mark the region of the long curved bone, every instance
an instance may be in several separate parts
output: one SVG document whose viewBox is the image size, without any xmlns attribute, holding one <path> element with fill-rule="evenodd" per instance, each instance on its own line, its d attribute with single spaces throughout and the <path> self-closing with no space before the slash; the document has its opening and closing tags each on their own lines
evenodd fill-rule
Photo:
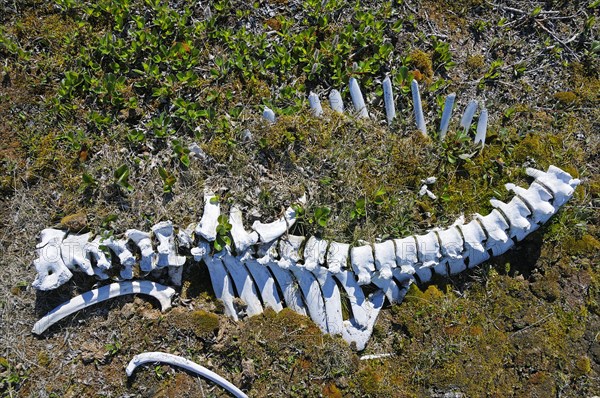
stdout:
<svg viewBox="0 0 600 398">
<path fill-rule="evenodd" d="M 35 323 L 31 333 L 40 335 L 51 326 L 67 316 L 72 314 L 82 309 L 116 297 L 133 294 L 142 294 L 149 295 L 155 298 L 159 301 L 162 311 L 165 311 L 171 307 L 171 299 L 175 293 L 175 289 L 149 281 L 142 280 L 140 281 L 128 281 L 110 284 L 87 292 L 73 298 L 55 308 Z"/>
<path fill-rule="evenodd" d="M 236 398 L 247 398 L 247 395 L 231 383 L 222 377 L 204 367 L 182 357 L 171 354 L 160 352 L 146 352 L 135 356 L 129 363 L 126 368 L 126 373 L 128 377 L 131 377 L 137 367 L 149 363 L 159 362 L 160 363 L 166 363 L 170 365 L 179 367 L 200 375 L 208 379 L 224 388 L 233 394 Z"/>
<path fill-rule="evenodd" d="M 507 183 L 506 188 L 517 194 L 507 203 L 493 199 L 491 203 L 494 209 L 485 216 L 475 214 L 468 223 L 461 218 L 451 226 L 432 230 L 425 234 L 352 247 L 348 244 L 326 241 L 319 238 L 288 235 L 286 231 L 295 220 L 295 212 L 291 206 L 282 219 L 270 224 L 254 223 L 255 234 L 244 232 L 239 209 L 230 217 L 237 226 L 235 242 L 238 256 L 228 247 L 214 254 L 210 240 L 216 233 L 216 221 L 219 211 L 217 202 L 206 197 L 206 209 L 193 239 L 189 236 L 187 247 L 194 241 L 198 243 L 190 249 L 194 260 L 203 262 L 207 267 L 215 294 L 223 303 L 226 314 L 236 320 L 262 312 L 266 306 L 278 311 L 287 306 L 300 314 L 310 316 L 323 332 L 340 335 L 348 342 L 354 342 L 359 350 L 364 349 L 385 299 L 392 303 L 400 303 L 413 282 L 427 283 L 436 274 L 446 277 L 476 266 L 493 256 L 501 255 L 550 218 L 572 196 L 579 181 L 552 165 L 546 172 L 528 168 L 527 173 L 536 179 L 526 189 Z M 68 272 L 64 258 L 74 270 L 86 270 L 79 262 L 88 261 L 79 249 L 72 252 L 78 255 L 69 257 L 61 254 L 62 250 L 72 250 L 73 242 L 85 243 L 85 239 L 74 236 L 69 239 L 64 231 L 50 229 L 42 232 L 36 263 L 62 267 Z M 129 241 L 110 239 L 113 254 L 123 261 L 123 252 L 118 252 L 118 248 L 137 245 L 147 258 L 186 259 L 177 252 L 178 248 L 173 242 L 173 224 L 163 222 L 152 228 L 159 242 L 157 250 L 147 244 L 148 235 L 129 233 Z M 40 266 L 34 286 L 39 289 L 49 286 L 56 287 L 56 279 L 51 279 Z M 350 319 L 343 320 L 341 308 L 343 296 L 349 300 Z M 52 259 L 42 258 L 42 247 L 56 254 Z M 366 297 L 363 289 L 367 285 L 376 289 Z M 64 241 L 70 244 L 68 248 L 63 248 Z"/>
</svg>

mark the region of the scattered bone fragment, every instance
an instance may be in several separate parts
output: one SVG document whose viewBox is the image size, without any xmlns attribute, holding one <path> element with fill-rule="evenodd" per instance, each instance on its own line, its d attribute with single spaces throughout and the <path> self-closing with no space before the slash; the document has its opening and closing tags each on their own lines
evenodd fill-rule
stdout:
<svg viewBox="0 0 600 398">
<path fill-rule="evenodd" d="M 182 368 L 206 378 L 219 385 L 228 391 L 237 398 L 248 398 L 244 393 L 234 385 L 222 377 L 200 365 L 197 364 L 182 357 L 161 352 L 147 352 L 135 356 L 129 363 L 126 368 L 126 373 L 128 377 L 131 377 L 137 367 L 149 363 L 164 363 Z"/>
<path fill-rule="evenodd" d="M 263 118 L 272 123 L 275 123 L 276 119 L 276 117 L 274 111 L 268 107 L 265 106 L 262 114 Z"/>
<path fill-rule="evenodd" d="M 369 118 L 369 116 L 363 96 L 358 83 L 356 79 L 352 77 L 349 81 L 349 89 L 351 97 L 354 107 L 355 111 L 360 118 Z"/>
<path fill-rule="evenodd" d="M 314 116 L 318 117 L 322 115 L 323 111 L 318 95 L 313 92 L 310 92 L 309 97 L 308 95 L 309 104 Z"/>
<path fill-rule="evenodd" d="M 439 136 L 440 140 L 444 140 L 445 137 L 448 130 L 451 117 L 456 95 L 455 93 L 452 93 L 446 98 L 444 106 L 440 126 L 440 132 Z"/>
<path fill-rule="evenodd" d="M 33 327 L 32 332 L 37 335 L 41 334 L 51 326 L 62 319 L 82 309 L 113 298 L 133 294 L 142 294 L 149 295 L 157 299 L 161 306 L 161 310 L 165 311 L 171 307 L 171 299 L 175 293 L 174 289 L 150 281 L 142 280 L 140 281 L 125 281 L 103 286 L 92 290 L 75 297 L 55 308 L 39 320 Z"/>
<path fill-rule="evenodd" d="M 485 141 L 486 137 L 488 121 L 488 113 L 487 109 L 482 109 L 479 118 L 476 131 L 476 135 L 474 139 L 474 143 L 477 144 L 485 145 Z"/>
<path fill-rule="evenodd" d="M 387 75 L 382 84 L 385 109 L 386 114 L 386 118 L 388 125 L 391 125 L 394 119 L 395 119 L 396 113 L 392 85 L 389 77 Z"/>
<path fill-rule="evenodd" d="M 468 131 L 472 123 L 473 118 L 478 106 L 476 101 L 475 100 L 471 100 L 468 104 L 464 112 L 460 122 L 460 126 L 466 131 Z"/>
<path fill-rule="evenodd" d="M 414 110 L 415 120 L 417 129 L 425 136 L 427 135 L 426 126 L 422 107 L 421 98 L 419 90 L 419 86 L 416 80 L 413 79 L 411 83 L 411 88 Z"/>
<path fill-rule="evenodd" d="M 341 95 L 338 90 L 332 89 L 329 95 L 329 100 L 330 106 L 335 112 L 342 113 L 344 112 L 344 106 L 343 101 Z"/>
</svg>

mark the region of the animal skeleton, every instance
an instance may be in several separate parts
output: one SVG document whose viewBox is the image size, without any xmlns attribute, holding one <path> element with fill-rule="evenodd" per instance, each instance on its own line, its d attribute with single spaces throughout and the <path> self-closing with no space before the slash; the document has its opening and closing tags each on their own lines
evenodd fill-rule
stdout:
<svg viewBox="0 0 600 398">
<path fill-rule="evenodd" d="M 216 297 L 223 302 L 225 313 L 234 319 L 260 314 L 267 306 L 280 312 L 285 306 L 311 318 L 323 332 L 341 336 L 360 350 L 364 349 L 385 299 L 392 303 L 400 303 L 413 282 L 428 283 L 434 274 L 449 276 L 479 265 L 493 256 L 501 255 L 544 223 L 570 199 L 579 181 L 557 167 L 551 165 L 546 172 L 530 168 L 525 170 L 534 180 L 527 189 L 510 184 L 505 187 L 516 194 L 508 203 L 492 199 L 493 211 L 485 216 L 477 214 L 468 223 L 461 219 L 448 228 L 432 230 L 426 234 L 353 247 L 345 243 L 331 242 L 312 236 L 308 238 L 287 234 L 297 217 L 295 206 L 290 206 L 281 218 L 271 223 L 254 222 L 249 233 L 243 226 L 241 210 L 233 206 L 229 216 L 233 244 L 218 252 L 212 252 L 212 242 L 216 240 L 220 206 L 215 195 L 206 192 L 204 212 L 200 222 L 192 228 L 177 228 L 169 221 L 157 223 L 150 232 L 128 229 L 123 239 L 91 239 L 90 233 L 77 234 L 55 229 L 43 229 L 34 264 L 38 273 L 33 285 L 38 290 L 51 290 L 67 282 L 74 270 L 108 280 L 112 264 L 117 264 L 121 282 L 89 292 L 58 307 L 37 323 L 32 332 L 39 334 L 63 317 L 81 308 L 114 296 L 133 293 L 160 294 L 163 310 L 172 295 L 171 289 L 148 281 L 132 282 L 126 280 L 159 273 L 166 268 L 172 285 L 181 286 L 183 264 L 195 261 L 206 265 Z M 355 109 L 360 117 L 369 117 L 358 83 L 351 78 L 350 91 Z M 418 129 L 426 135 L 426 131 L 417 83 L 413 80 L 412 88 Z M 391 86 L 387 78 L 384 82 L 384 97 L 388 123 L 396 116 Z M 441 123 L 442 136 L 446 132 L 455 97 L 452 93 L 447 100 Z M 471 100 L 461 120 L 461 127 L 469 129 L 478 104 Z M 484 144 L 487 124 L 487 112 L 484 108 L 479 118 L 476 141 Z M 329 98 L 332 109 L 342 112 L 344 108 L 338 91 L 333 90 Z M 309 102 L 316 116 L 323 113 L 318 97 L 311 93 Z M 342 294 L 347 295 L 350 305 L 350 319 L 344 320 L 342 313 Z M 276 122 L 274 112 L 267 108 L 263 115 L 271 122 Z M 362 289 L 368 285 L 376 288 L 368 296 Z M 306 202 L 306 196 L 298 199 L 298 205 Z"/>
</svg>

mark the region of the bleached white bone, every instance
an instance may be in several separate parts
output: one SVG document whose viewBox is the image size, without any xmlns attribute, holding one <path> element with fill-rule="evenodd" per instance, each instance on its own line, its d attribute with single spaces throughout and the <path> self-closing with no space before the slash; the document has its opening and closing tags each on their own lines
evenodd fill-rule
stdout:
<svg viewBox="0 0 600 398">
<path fill-rule="evenodd" d="M 328 332 L 326 308 L 320 286 L 314 275 L 307 269 L 291 264 L 290 269 L 295 277 L 301 292 L 304 298 L 304 302 L 308 311 L 309 316 L 324 333 Z"/>
<path fill-rule="evenodd" d="M 530 176 L 535 178 L 537 183 L 538 182 L 552 191 L 553 200 L 552 205 L 557 209 L 569 200 L 573 194 L 575 189 L 580 183 L 580 179 L 575 179 L 566 172 L 557 167 L 550 165 L 547 172 L 528 167 L 525 172 Z"/>
<path fill-rule="evenodd" d="M 171 221 L 163 221 L 153 226 L 152 231 L 159 242 L 157 249 L 158 253 L 156 266 L 159 268 L 170 267 L 180 267 L 184 264 L 186 260 L 185 256 L 181 256 L 177 255 L 177 250 L 174 237 L 174 229 Z"/>
<path fill-rule="evenodd" d="M 211 193 L 205 193 L 204 198 L 204 211 L 200 223 L 196 226 L 195 233 L 201 236 L 208 241 L 215 241 L 217 233 L 216 231 L 218 224 L 218 220 L 220 213 L 220 205 L 217 197 Z"/>
<path fill-rule="evenodd" d="M 439 137 L 441 141 L 444 139 L 448 130 L 451 117 L 456 95 L 455 93 L 452 93 L 446 97 L 441 120 L 440 125 L 440 133 Z"/>
<path fill-rule="evenodd" d="M 474 143 L 476 144 L 480 143 L 482 146 L 485 145 L 485 141 L 486 137 L 488 120 L 488 111 L 484 108 L 481 112 L 479 118 L 476 130 L 476 135 L 474 139 Z"/>
<path fill-rule="evenodd" d="M 485 244 L 486 250 L 492 250 L 493 255 L 497 256 L 502 254 L 509 250 L 514 244 L 508 235 L 509 229 L 509 225 L 501 213 L 495 209 L 486 216 L 475 215 L 481 223 L 487 235 L 486 246 Z"/>
<path fill-rule="evenodd" d="M 40 241 L 36 246 L 36 252 L 38 257 L 33 262 L 37 272 L 37 275 L 32 285 L 35 289 L 47 291 L 55 289 L 68 281 L 72 276 L 71 272 L 64 263 L 61 253 L 60 245 L 66 234 L 65 231 L 49 228 L 41 231 L 40 236 Z"/>
<path fill-rule="evenodd" d="M 419 89 L 419 85 L 414 78 L 411 83 L 411 89 L 413 102 L 415 119 L 417 128 L 423 135 L 427 136 L 426 126 L 424 117 Z"/>
<path fill-rule="evenodd" d="M 294 235 L 289 235 L 279 241 L 279 254 L 280 256 L 279 265 L 284 268 L 289 268 L 289 266 L 301 260 L 300 249 L 306 237 Z"/>
<path fill-rule="evenodd" d="M 248 252 L 241 260 L 247 268 L 253 279 L 264 304 L 266 308 L 269 307 L 278 312 L 283 309 L 283 299 L 277 290 L 276 282 L 267 269 L 267 267 L 260 263 L 251 255 Z"/>
<path fill-rule="evenodd" d="M 419 235 L 415 236 L 417 243 L 418 257 L 423 267 L 432 267 L 438 264 L 441 257 L 441 251 L 439 241 L 436 232 L 432 231 L 424 235 Z"/>
<path fill-rule="evenodd" d="M 194 226 L 190 226 L 186 229 L 180 228 L 177 233 L 177 237 L 178 245 L 175 246 L 183 247 L 189 249 L 191 249 L 193 245 L 193 232 Z"/>
<path fill-rule="evenodd" d="M 462 255 L 469 260 L 468 268 L 472 268 L 488 260 L 490 256 L 485 248 L 484 244 L 487 238 L 486 234 L 478 220 L 473 220 L 466 224 L 457 226 L 463 234 L 465 253 Z"/>
<path fill-rule="evenodd" d="M 320 286 L 321 291 L 324 301 L 326 317 L 326 324 L 328 333 L 336 335 L 341 334 L 344 326 L 341 304 L 341 297 L 339 289 L 331 273 L 327 268 L 319 266 L 315 269 L 312 272 Z"/>
<path fill-rule="evenodd" d="M 252 224 L 252 229 L 258 233 L 261 242 L 271 242 L 285 234 L 290 227 L 295 223 L 297 216 L 296 211 L 293 206 L 289 206 L 286 210 L 283 216 L 278 220 L 267 224 L 256 221 Z M 306 196 L 305 194 L 296 202 L 302 205 L 306 204 Z"/>
<path fill-rule="evenodd" d="M 278 263 L 267 258 L 263 258 L 260 262 L 267 266 L 273 275 L 277 284 L 282 292 L 284 301 L 287 306 L 297 313 L 303 315 L 308 315 L 305 302 L 299 290 L 299 288 L 292 275 L 290 270 L 280 267 Z"/>
<path fill-rule="evenodd" d="M 417 244 L 416 240 L 414 236 L 410 236 L 402 239 L 394 239 L 394 243 L 396 251 L 396 263 L 403 273 L 412 274 L 415 272 L 415 267 L 418 261 L 418 255 Z"/>
<path fill-rule="evenodd" d="M 238 313 L 235 307 L 234 302 L 235 296 L 233 288 L 233 283 L 227 272 L 225 267 L 220 257 L 225 253 L 221 253 L 216 255 L 209 255 L 210 249 L 207 243 L 201 241 L 200 246 L 205 246 L 203 247 L 194 248 L 195 257 L 200 256 L 207 266 L 209 273 L 213 290 L 217 299 L 222 300 L 224 307 L 224 313 L 236 321 L 238 320 Z M 207 253 L 203 255 L 202 253 Z"/>
<path fill-rule="evenodd" d="M 86 256 L 95 262 L 96 265 L 93 267 L 96 277 L 103 279 L 108 279 L 109 277 L 107 273 L 110 268 L 112 264 L 106 256 L 106 253 L 102 250 L 101 245 L 103 245 L 101 236 L 96 236 L 92 241 L 87 244 L 85 248 L 86 252 Z"/>
<path fill-rule="evenodd" d="M 392 278 L 392 268 L 396 268 L 396 259 L 395 248 L 393 240 L 387 240 L 380 243 L 374 243 L 375 261 L 375 267 L 379 273 L 379 276 L 384 279 L 388 279 Z"/>
<path fill-rule="evenodd" d="M 145 273 L 151 272 L 155 267 L 155 254 L 152 245 L 151 237 L 150 233 L 145 232 L 135 229 L 130 229 L 125 232 L 125 236 L 133 242 L 140 250 L 141 255 L 140 264 L 140 270 Z"/>
<path fill-rule="evenodd" d="M 101 241 L 101 245 L 103 245 L 110 249 L 119 259 L 122 268 L 120 271 L 120 277 L 124 279 L 133 279 L 133 267 L 135 264 L 135 257 L 127 247 L 127 239 L 120 239 L 116 240 L 113 236 L 111 236 Z"/>
<path fill-rule="evenodd" d="M 312 92 L 311 91 L 308 97 L 309 103 L 309 104 L 314 116 L 318 117 L 322 115 L 323 111 L 318 95 Z"/>
<path fill-rule="evenodd" d="M 451 226 L 451 227 L 438 231 L 438 235 L 441 245 L 442 262 L 448 265 L 447 273 L 454 274 L 464 271 L 466 267 L 463 256 L 464 248 L 464 244 L 462 236 L 457 226 Z"/>
<path fill-rule="evenodd" d="M 89 275 L 94 275 L 94 271 L 90 260 L 87 255 L 86 248 L 91 233 L 85 233 L 83 234 L 69 234 L 61 241 L 61 254 L 65 265 L 71 270 L 80 270 Z"/>
<path fill-rule="evenodd" d="M 246 231 L 243 224 L 242 213 L 240 209 L 236 206 L 233 206 L 230 211 L 229 222 L 232 226 L 230 232 L 234 242 L 236 250 L 240 253 L 245 252 L 249 247 L 254 245 L 258 242 L 259 238 L 258 234 L 255 230 L 250 233 Z"/>
<path fill-rule="evenodd" d="M 533 224 L 526 218 L 531 215 L 531 214 L 527 207 L 522 201 L 515 197 L 507 203 L 494 199 L 490 200 L 491 205 L 495 208 L 501 210 L 504 215 L 508 218 L 510 225 L 510 237 L 515 237 L 519 242 L 532 231 L 532 226 L 537 230 L 537 224 Z"/>
<path fill-rule="evenodd" d="M 358 83 L 356 79 L 352 77 L 349 81 L 349 89 L 352 101 L 356 112 L 360 118 L 368 118 L 369 116 L 368 111 L 366 107 L 364 99 Z"/>
<path fill-rule="evenodd" d="M 274 111 L 268 107 L 265 106 L 262 114 L 263 118 L 272 123 L 275 123 L 276 119 L 276 117 Z"/>
<path fill-rule="evenodd" d="M 357 350 L 363 351 L 372 333 L 378 315 L 384 303 L 384 295 L 381 291 L 377 291 L 369 295 L 368 300 L 364 300 L 365 305 L 360 309 L 365 309 L 368 318 L 364 326 L 356 322 L 356 316 L 344 322 L 344 328 L 342 332 L 342 336 L 345 341 L 356 344 Z"/>
<path fill-rule="evenodd" d="M 325 263 L 325 256 L 327 251 L 328 243 L 326 240 L 318 238 L 311 236 L 306 243 L 304 250 L 304 267 L 310 271 L 314 270 L 319 267 Z"/>
<path fill-rule="evenodd" d="M 147 363 L 152 363 L 156 362 L 161 363 L 166 363 L 170 365 L 180 367 L 189 371 L 200 375 L 210 380 L 224 388 L 238 398 L 247 398 L 247 395 L 231 383 L 222 377 L 200 365 L 197 364 L 182 357 L 161 352 L 146 352 L 135 356 L 129 363 L 126 368 L 126 373 L 129 378 L 132 375 L 136 368 Z"/>
<path fill-rule="evenodd" d="M 350 253 L 352 269 L 357 274 L 359 285 L 362 285 L 371 283 L 371 274 L 375 271 L 375 267 L 372 248 L 369 244 L 351 248 Z"/>
<path fill-rule="evenodd" d="M 79 295 L 60 305 L 55 308 L 35 323 L 31 333 L 40 335 L 51 326 L 65 317 L 85 308 L 113 298 L 133 294 L 142 294 L 149 295 L 157 299 L 161 307 L 161 311 L 165 311 L 171 307 L 171 299 L 175 293 L 175 289 L 150 281 L 142 280 L 140 281 L 124 281 L 100 287 Z"/>
<path fill-rule="evenodd" d="M 538 184 L 531 184 L 528 190 L 510 183 L 504 185 L 508 190 L 512 191 L 520 197 L 529 207 L 533 209 L 532 217 L 533 223 L 541 224 L 545 223 L 556 211 L 555 207 L 549 202 L 552 198 L 552 195 L 544 188 Z"/>
<path fill-rule="evenodd" d="M 460 122 L 460 126 L 467 131 L 470 127 L 472 123 L 473 118 L 478 106 L 476 101 L 475 100 L 471 100 L 468 104 L 464 112 Z"/>
<path fill-rule="evenodd" d="M 332 89 L 329 95 L 329 99 L 330 107 L 335 111 L 339 113 L 343 113 L 344 111 L 344 106 L 343 101 L 341 95 L 338 90 Z"/>
<path fill-rule="evenodd" d="M 394 101 L 393 90 L 390 78 L 387 75 L 382 84 L 383 90 L 383 95 L 386 114 L 386 118 L 388 125 L 391 125 L 396 115 L 395 105 Z"/>
<path fill-rule="evenodd" d="M 247 315 L 251 316 L 259 314 L 263 312 L 263 308 L 256 290 L 253 280 L 245 266 L 235 257 L 225 252 L 222 258 L 223 263 L 235 285 L 239 298 L 241 298 L 247 306 L 246 311 Z"/>
<path fill-rule="evenodd" d="M 347 267 L 350 245 L 345 243 L 331 242 L 328 249 L 327 256 L 327 265 L 330 272 L 334 274 L 346 269 Z"/>
</svg>

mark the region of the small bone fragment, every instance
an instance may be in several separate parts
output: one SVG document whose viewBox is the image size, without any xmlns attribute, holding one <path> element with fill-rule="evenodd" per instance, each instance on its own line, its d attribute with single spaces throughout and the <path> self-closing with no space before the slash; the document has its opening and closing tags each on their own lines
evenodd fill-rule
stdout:
<svg viewBox="0 0 600 398">
<path fill-rule="evenodd" d="M 438 179 L 434 176 L 430 176 L 432 177 L 428 177 L 424 180 L 421 180 L 422 183 L 429 185 L 434 184 L 437 180 Z"/>
<path fill-rule="evenodd" d="M 444 140 L 445 137 L 448 130 L 451 117 L 456 95 L 455 93 L 451 93 L 446 99 L 445 102 L 441 120 L 440 127 L 440 134 L 439 136 L 440 140 Z"/>
<path fill-rule="evenodd" d="M 343 101 L 341 97 L 341 95 L 338 90 L 332 89 L 329 95 L 329 102 L 332 109 L 333 110 L 339 113 L 343 113 L 344 109 Z"/>
<path fill-rule="evenodd" d="M 391 357 L 395 354 L 389 353 L 383 353 L 381 354 L 365 355 L 360 357 L 359 360 L 370 360 L 384 358 Z"/>
<path fill-rule="evenodd" d="M 274 279 L 265 266 L 261 264 L 251 255 L 247 254 L 242 260 L 255 282 L 265 307 L 269 307 L 278 312 L 283 309 L 282 302 L 283 304 L 283 299 L 279 294 Z"/>
<path fill-rule="evenodd" d="M 426 126 L 424 117 L 419 89 L 419 85 L 414 78 L 411 83 L 411 89 L 413 102 L 414 110 L 416 125 L 417 129 L 425 136 L 427 135 Z"/>
<path fill-rule="evenodd" d="M 479 118 L 476 131 L 476 135 L 474 139 L 474 143 L 476 144 L 480 143 L 482 146 L 485 145 L 485 140 L 487 131 L 488 117 L 488 112 L 486 109 L 482 109 Z"/>
<path fill-rule="evenodd" d="M 290 227 L 295 223 L 297 215 L 295 209 L 291 206 L 286 209 L 283 217 L 278 220 L 267 224 L 256 221 L 252 224 L 252 229 L 258 233 L 261 242 L 271 242 L 285 234 Z M 306 202 L 306 195 L 304 194 L 298 201 L 298 203 L 304 205 Z"/>
<path fill-rule="evenodd" d="M 145 273 L 151 272 L 155 267 L 155 255 L 154 250 L 152 246 L 152 242 L 149 233 L 141 231 L 134 229 L 130 229 L 125 232 L 125 236 L 133 242 L 140 249 L 141 255 L 140 266 L 140 270 Z"/>
<path fill-rule="evenodd" d="M 365 245 L 363 246 L 355 247 L 351 248 L 350 254 L 352 267 L 358 278 L 358 284 L 362 285 L 371 283 L 371 275 L 375 270 L 373 252 L 370 245 Z"/>
<path fill-rule="evenodd" d="M 251 316 L 259 314 L 263 312 L 263 308 L 253 281 L 247 269 L 239 260 L 228 253 L 225 253 L 222 257 L 222 261 L 228 271 L 230 276 L 234 283 L 239 296 L 247 305 L 246 311 L 248 316 Z"/>
<path fill-rule="evenodd" d="M 308 97 L 310 107 L 314 115 L 314 116 L 318 117 L 322 115 L 323 111 L 318 95 L 311 91 Z"/>
<path fill-rule="evenodd" d="M 463 115 L 460 122 L 460 126 L 467 131 L 470 127 L 472 123 L 473 118 L 478 106 L 477 107 L 477 103 L 475 100 L 471 100 L 467 106 Z"/>
<path fill-rule="evenodd" d="M 71 270 L 80 270 L 89 275 L 94 275 L 94 271 L 91 263 L 87 255 L 86 248 L 90 235 L 89 233 L 80 234 L 80 235 L 70 233 L 61 243 L 61 254 L 65 265 Z"/>
<path fill-rule="evenodd" d="M 65 231 L 49 228 L 41 231 L 40 236 L 40 241 L 36 246 L 36 252 L 38 257 L 33 262 L 37 272 L 37 277 L 31 285 L 36 289 L 45 291 L 55 289 L 70 280 L 72 276 L 71 272 L 64 263 L 61 253 L 60 245 L 66 234 Z"/>
<path fill-rule="evenodd" d="M 195 233 L 210 242 L 215 240 L 217 235 L 216 231 L 218 224 L 218 218 L 220 214 L 220 205 L 215 195 L 211 193 L 205 193 L 204 198 L 204 211 L 201 220 L 197 226 L 196 225 Z"/>
<path fill-rule="evenodd" d="M 148 363 L 160 362 L 179 367 L 202 376 L 219 385 L 231 393 L 237 398 L 247 398 L 247 395 L 245 394 L 230 382 L 217 374 L 197 364 L 182 357 L 161 352 L 147 352 L 135 356 L 129 363 L 126 368 L 126 373 L 129 378 L 138 366 Z"/>
<path fill-rule="evenodd" d="M 387 240 L 380 243 L 374 243 L 375 261 L 375 267 L 379 272 L 379 276 L 384 279 L 392 279 L 392 268 L 396 268 L 395 253 L 395 248 L 393 240 Z"/>
<path fill-rule="evenodd" d="M 102 241 L 101 244 L 105 246 L 111 250 L 119 259 L 122 268 L 120 272 L 120 277 L 124 279 L 133 279 L 133 267 L 136 261 L 135 257 L 127 247 L 127 240 L 123 239 L 115 240 L 113 235 Z"/>
<path fill-rule="evenodd" d="M 325 257 L 327 250 L 328 243 L 326 240 L 318 238 L 311 236 L 308 240 L 305 246 L 304 251 L 304 266 L 307 270 L 311 271 L 324 264 L 325 262 Z"/>
<path fill-rule="evenodd" d="M 149 295 L 157 299 L 161 306 L 161 311 L 165 311 L 171 307 L 171 299 L 175 293 L 174 289 L 150 281 L 143 280 L 139 281 L 125 281 L 104 286 L 87 292 L 73 298 L 55 308 L 38 321 L 37 321 L 32 330 L 33 334 L 40 335 L 52 325 L 69 315 L 82 309 L 107 300 L 116 297 L 132 294 L 142 294 Z"/>
<path fill-rule="evenodd" d="M 265 106 L 262 114 L 263 118 L 272 123 L 275 123 L 276 119 L 276 118 L 275 114 L 273 110 Z"/>
<path fill-rule="evenodd" d="M 327 256 L 327 265 L 330 272 L 334 274 L 338 273 L 347 268 L 347 263 L 350 247 L 350 245 L 345 243 L 331 242 L 328 249 Z"/>
<path fill-rule="evenodd" d="M 232 227 L 230 232 L 234 242 L 236 249 L 238 253 L 242 253 L 246 251 L 249 247 L 257 243 L 259 238 L 258 233 L 254 231 L 250 233 L 246 231 L 243 225 L 242 214 L 241 210 L 236 206 L 232 206 L 230 213 L 229 222 Z"/>
<path fill-rule="evenodd" d="M 386 76 L 382 84 L 383 88 L 383 94 L 386 114 L 386 118 L 388 125 L 391 125 L 396 115 L 393 93 L 392 85 L 389 76 Z"/>
<path fill-rule="evenodd" d="M 363 96 L 361 92 L 360 88 L 356 79 L 352 77 L 349 81 L 349 89 L 351 97 L 355 110 L 360 118 L 367 118 L 369 117 L 368 113 Z"/>
</svg>

